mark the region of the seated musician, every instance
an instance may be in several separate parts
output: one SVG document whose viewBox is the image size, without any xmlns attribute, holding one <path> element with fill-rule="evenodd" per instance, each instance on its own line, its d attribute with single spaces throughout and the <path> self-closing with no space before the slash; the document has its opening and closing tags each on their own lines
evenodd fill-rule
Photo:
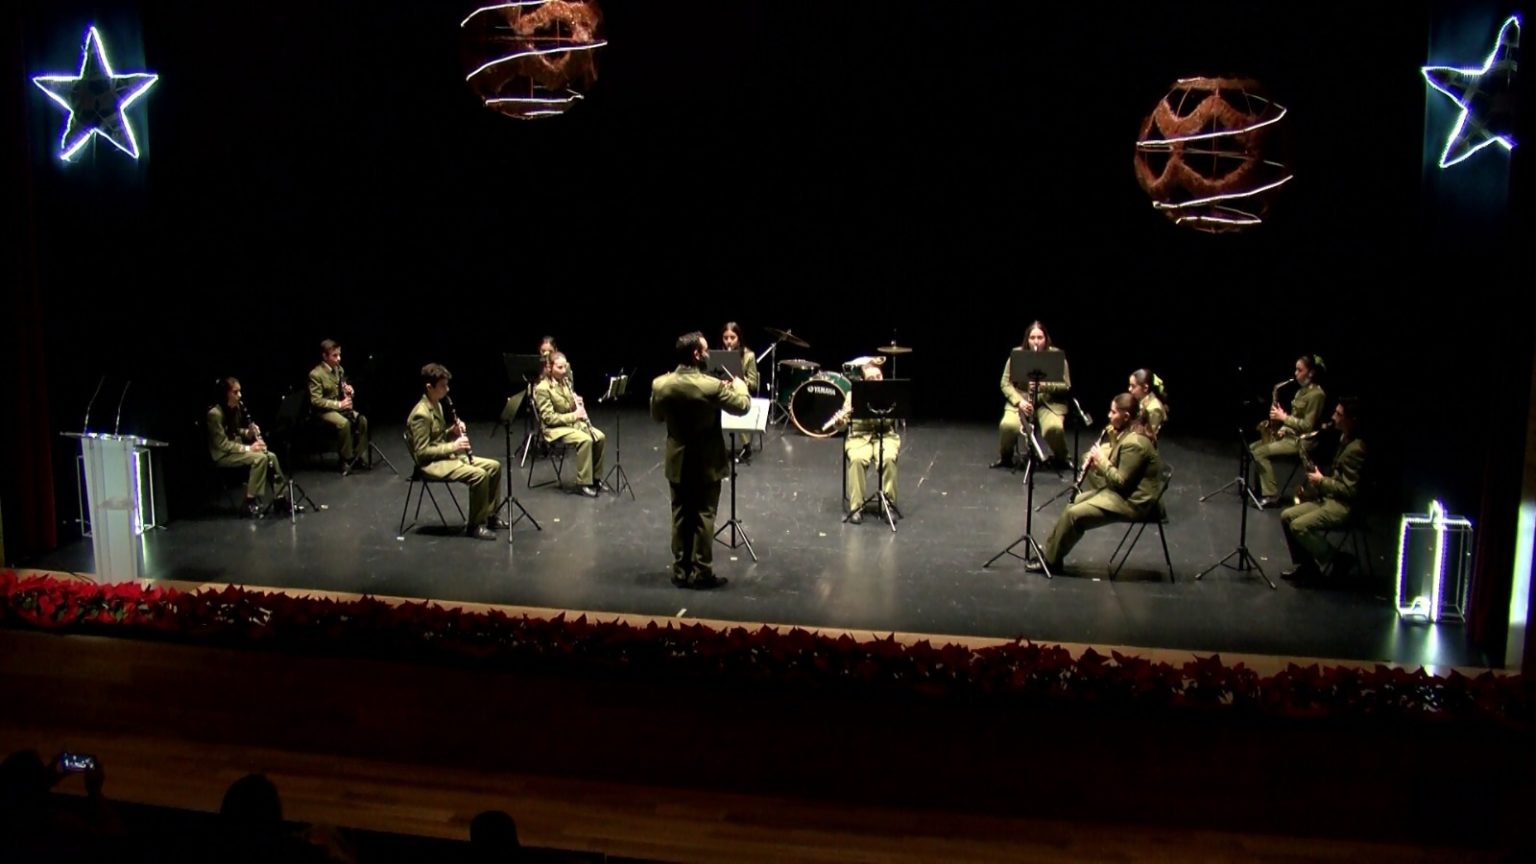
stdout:
<svg viewBox="0 0 1536 864">
<path fill-rule="evenodd" d="M 1282 511 L 1281 522 L 1294 567 L 1281 573 L 1282 578 L 1303 582 L 1319 579 L 1332 551 L 1325 535 L 1328 531 L 1345 525 L 1358 503 L 1361 477 L 1367 455 L 1365 443 L 1360 437 L 1362 413 L 1358 399 L 1350 396 L 1339 399 L 1332 416 L 1332 423 L 1340 435 L 1331 471 L 1326 475 L 1310 464 L 1303 492 L 1298 494 L 1298 503 Z M 1340 569 L 1336 564 L 1333 570 L 1337 574 Z"/>
<path fill-rule="evenodd" d="M 568 364 L 564 354 L 557 352 L 552 355 L 544 373 L 534 388 L 534 402 L 545 442 L 568 442 L 576 447 L 577 479 L 580 493 L 588 497 L 597 497 L 601 488 L 599 481 L 603 471 L 605 434 L 592 425 L 585 409 L 583 399 L 575 393 L 570 383 Z"/>
<path fill-rule="evenodd" d="M 1033 400 L 1029 393 L 1018 389 L 1012 380 L 1011 354 L 1002 374 L 1001 390 L 1008 404 L 999 426 L 999 459 L 990 466 L 994 468 L 1012 467 L 1014 448 L 1025 423 L 1037 422 L 1041 433 L 1052 452 L 1052 462 L 1057 465 L 1066 464 L 1068 453 L 1064 426 L 1071 384 L 1069 367 L 1063 357 L 1063 382 L 1040 382 L 1038 394 Z M 1028 327 L 1022 348 L 1032 351 L 1061 352 L 1051 342 L 1049 335 L 1041 322 L 1035 321 Z"/>
<path fill-rule="evenodd" d="M 860 525 L 865 499 L 865 481 L 867 470 L 883 456 L 883 474 L 880 479 L 882 491 L 893 507 L 897 502 L 898 459 L 901 443 L 900 437 L 889 420 L 867 419 L 855 419 L 852 423 L 844 443 L 846 466 L 848 522 Z M 881 364 L 885 358 L 865 358 L 858 370 L 864 381 L 883 381 Z M 852 415 L 852 394 L 850 390 L 843 407 L 829 426 Z"/>
<path fill-rule="evenodd" d="M 1089 474 L 1099 473 L 1094 483 L 1085 485 L 1061 516 L 1043 547 L 1044 565 L 1038 560 L 1028 562 L 1027 569 L 1038 572 L 1048 567 L 1053 573 L 1059 571 L 1065 557 L 1088 530 L 1116 522 L 1142 520 L 1152 515 L 1162 488 L 1162 468 L 1155 441 L 1139 412 L 1139 401 L 1128 392 L 1113 398 L 1109 412 L 1110 426 L 1116 436 L 1113 444 L 1097 444 L 1087 455 L 1086 469 Z"/>
<path fill-rule="evenodd" d="M 1322 369 L 1321 361 L 1314 355 L 1304 355 L 1296 360 L 1294 371 L 1298 389 L 1292 400 L 1289 412 L 1272 402 L 1268 420 L 1261 427 L 1261 440 L 1250 447 L 1259 483 L 1262 508 L 1272 508 L 1280 505 L 1280 490 L 1272 462 L 1274 456 L 1299 456 L 1300 437 L 1316 429 L 1322 417 L 1326 396 L 1317 380 Z"/>
</svg>

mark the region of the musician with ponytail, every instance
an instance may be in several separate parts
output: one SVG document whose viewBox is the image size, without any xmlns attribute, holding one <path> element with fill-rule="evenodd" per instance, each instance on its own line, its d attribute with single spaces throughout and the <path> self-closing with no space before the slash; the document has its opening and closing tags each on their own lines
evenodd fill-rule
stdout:
<svg viewBox="0 0 1536 864">
<path fill-rule="evenodd" d="M 1146 519 L 1157 505 L 1163 482 L 1162 467 L 1156 444 L 1139 410 L 1139 400 L 1130 393 L 1123 393 L 1113 398 L 1109 412 L 1110 425 L 1115 437 L 1112 444 L 1100 443 L 1088 453 L 1086 479 L 1092 478 L 1063 513 L 1043 547 L 1044 566 L 1038 561 L 1030 561 L 1025 567 L 1038 572 L 1048 568 L 1051 573 L 1060 572 L 1064 558 L 1088 530 L 1116 522 Z"/>
<path fill-rule="evenodd" d="M 1139 400 L 1139 413 L 1154 440 L 1158 438 L 1161 428 L 1168 418 L 1168 410 L 1166 390 L 1163 380 L 1149 369 L 1142 368 L 1134 371 L 1129 377 L 1128 392 Z"/>
<path fill-rule="evenodd" d="M 1326 396 L 1319 382 L 1325 366 L 1317 355 L 1303 355 L 1296 360 L 1294 381 L 1298 386 L 1288 412 L 1276 401 L 1272 402 L 1266 423 L 1261 432 L 1261 440 L 1250 447 L 1262 496 L 1261 504 L 1265 509 L 1280 506 L 1280 490 L 1272 462 L 1273 456 L 1298 456 L 1300 451 L 1300 436 L 1315 430 L 1322 418 Z M 1275 395 L 1285 385 L 1292 382 L 1287 381 L 1275 387 Z"/>
<path fill-rule="evenodd" d="M 570 383 L 568 362 L 564 354 L 557 351 L 551 355 L 542 375 L 532 391 L 545 442 L 565 442 L 576 447 L 577 481 L 581 494 L 596 498 L 600 488 L 598 480 L 603 474 L 606 435 L 592 424 L 584 406 L 584 400 L 576 394 Z"/>
<path fill-rule="evenodd" d="M 502 465 L 496 460 L 473 455 L 465 423 L 456 415 L 451 423 L 445 418 L 444 403 L 448 404 L 449 382 L 452 376 L 448 369 L 436 362 L 422 366 L 420 373 L 424 394 L 408 415 L 407 428 L 410 451 L 417 469 L 428 478 L 464 483 L 469 488 L 467 536 L 494 541 L 494 529 L 509 527 L 495 515 L 500 504 Z"/>
</svg>

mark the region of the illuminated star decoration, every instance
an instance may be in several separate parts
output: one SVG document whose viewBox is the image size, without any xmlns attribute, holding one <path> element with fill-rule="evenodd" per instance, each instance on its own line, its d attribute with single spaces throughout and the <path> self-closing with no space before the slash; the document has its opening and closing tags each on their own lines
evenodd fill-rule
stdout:
<svg viewBox="0 0 1536 864">
<path fill-rule="evenodd" d="M 1516 144 L 1510 134 L 1513 127 L 1513 81 L 1516 73 L 1520 31 L 1519 17 L 1511 16 L 1504 21 L 1498 33 L 1494 48 L 1480 68 L 1465 69 L 1445 66 L 1423 66 L 1422 73 L 1428 85 L 1451 99 L 1461 110 L 1440 157 L 1439 166 L 1444 169 L 1464 160 L 1495 142 L 1508 151 Z"/>
<path fill-rule="evenodd" d="M 124 112 L 156 83 L 159 75 L 147 73 L 118 74 L 113 71 L 99 32 L 93 25 L 87 29 L 79 72 L 75 75 L 58 74 L 35 76 L 32 81 L 70 114 L 60 137 L 60 158 L 69 161 L 95 136 L 99 135 L 117 148 L 135 159 L 139 158 L 139 147 L 130 122 Z"/>
</svg>

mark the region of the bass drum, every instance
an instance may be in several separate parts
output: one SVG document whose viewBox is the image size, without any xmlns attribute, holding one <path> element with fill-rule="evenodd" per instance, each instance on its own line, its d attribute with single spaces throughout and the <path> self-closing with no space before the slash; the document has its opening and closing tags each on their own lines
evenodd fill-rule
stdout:
<svg viewBox="0 0 1536 864">
<path fill-rule="evenodd" d="M 838 373 L 822 372 L 802 383 L 792 395 L 789 406 L 790 418 L 798 430 L 811 437 L 824 438 L 840 434 L 847 422 L 845 418 L 840 418 L 834 423 L 830 423 L 844 407 L 852 388 L 848 378 Z"/>
<path fill-rule="evenodd" d="M 774 394 L 776 402 L 787 409 L 793 395 L 798 388 L 816 374 L 820 366 L 818 362 L 802 359 L 786 359 L 778 362 L 777 392 Z"/>
</svg>

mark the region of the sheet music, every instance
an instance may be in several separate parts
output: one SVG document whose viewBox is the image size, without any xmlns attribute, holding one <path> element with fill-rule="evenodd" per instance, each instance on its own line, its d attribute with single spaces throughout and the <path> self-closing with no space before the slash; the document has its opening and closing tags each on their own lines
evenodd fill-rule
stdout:
<svg viewBox="0 0 1536 864">
<path fill-rule="evenodd" d="M 745 415 L 735 416 L 722 411 L 722 431 L 727 432 L 765 432 L 771 400 L 766 398 L 752 398 L 750 409 Z"/>
</svg>

